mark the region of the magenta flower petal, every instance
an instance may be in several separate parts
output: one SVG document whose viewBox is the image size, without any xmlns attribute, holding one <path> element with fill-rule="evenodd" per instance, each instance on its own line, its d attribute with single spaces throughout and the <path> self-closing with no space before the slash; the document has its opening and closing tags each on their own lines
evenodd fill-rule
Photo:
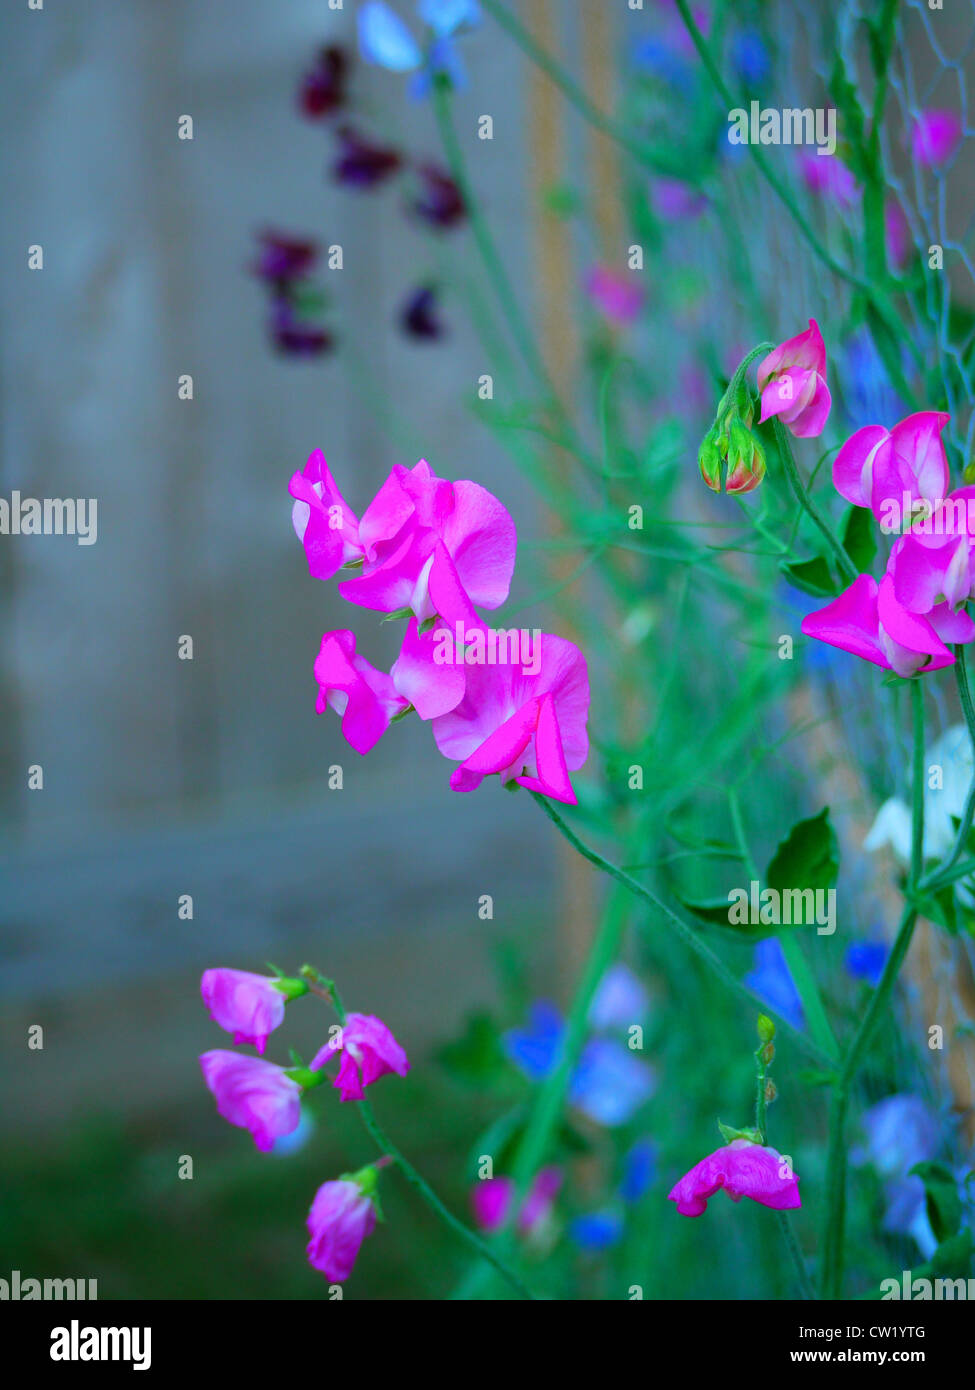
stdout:
<svg viewBox="0 0 975 1390">
<path fill-rule="evenodd" d="M 365 1196 L 356 1182 L 347 1179 L 325 1182 L 316 1192 L 307 1220 L 310 1239 L 307 1248 L 308 1261 L 332 1282 L 340 1283 L 350 1276 L 363 1241 L 375 1229 L 376 1213 L 373 1202 Z"/>
<path fill-rule="evenodd" d="M 280 1067 L 261 1059 L 225 1050 L 214 1050 L 201 1055 L 200 1061 L 206 1084 L 216 1098 L 218 1113 L 230 1123 L 249 1130 L 258 1149 L 269 1152 L 276 1139 L 294 1131 L 299 1123 L 301 1087 Z"/>
<path fill-rule="evenodd" d="M 322 1069 L 337 1052 L 341 1053 L 339 1072 L 333 1085 L 339 1089 L 342 1101 L 363 1099 L 363 1086 L 368 1086 L 390 1072 L 404 1077 L 410 1068 L 407 1055 L 390 1030 L 378 1017 L 349 1012 L 339 1038 L 331 1040 L 317 1053 L 310 1064 L 312 1071 Z"/>
<path fill-rule="evenodd" d="M 212 1019 L 226 1031 L 232 1034 L 234 1043 L 251 1043 L 263 1055 L 268 1035 L 281 1024 L 284 1018 L 286 995 L 276 988 L 273 979 L 249 972 L 223 968 L 205 970 L 201 982 L 201 994 Z"/>
<path fill-rule="evenodd" d="M 949 485 L 949 468 L 941 434 L 951 417 L 946 412 L 922 411 L 907 417 L 896 425 L 891 432 L 892 450 L 898 476 L 889 478 L 891 488 L 897 480 L 908 487 L 913 496 L 933 502 L 945 498 Z"/>
<path fill-rule="evenodd" d="M 323 633 L 320 652 L 315 662 L 314 673 L 320 691 L 316 707 L 320 714 L 329 706 L 342 716 L 342 734 L 358 753 L 365 755 L 384 734 L 393 716 L 407 708 L 407 700 L 396 692 L 391 676 L 378 670 L 355 652 L 356 638 L 350 629 Z"/>
<path fill-rule="evenodd" d="M 890 664 L 881 647 L 878 610 L 878 586 L 872 576 L 864 574 L 858 577 L 836 600 L 802 619 L 801 629 L 804 634 L 845 650 L 882 667 L 889 668 Z"/>
<path fill-rule="evenodd" d="M 310 456 L 304 470 L 294 474 L 289 484 L 289 491 L 295 499 L 293 507 L 293 522 L 296 533 L 303 544 L 312 576 L 324 580 L 330 579 L 342 565 L 363 556 L 358 534 L 359 522 L 336 485 L 321 450 L 315 450 Z"/>
<path fill-rule="evenodd" d="M 911 128 L 911 148 L 914 159 L 923 166 L 932 167 L 946 162 L 954 152 L 962 136 L 962 122 L 954 111 L 932 110 L 921 113 Z"/>
<path fill-rule="evenodd" d="M 881 447 L 889 449 L 890 433 L 881 426 L 865 426 L 855 432 L 840 448 L 833 465 L 833 482 L 838 492 L 848 501 L 857 506 L 868 508 L 872 505 L 874 464 Z"/>
<path fill-rule="evenodd" d="M 937 549 L 923 542 L 919 536 L 908 534 L 895 543 L 888 565 L 898 603 L 913 613 L 926 614 L 943 598 L 954 608 L 968 597 L 972 588 L 971 557 L 967 539 L 946 537 Z"/>
<path fill-rule="evenodd" d="M 885 573 L 878 590 L 878 609 L 881 645 L 892 669 L 904 678 L 915 675 L 919 669 L 934 670 L 954 663 L 955 658 L 938 636 L 937 632 L 925 618 L 910 612 L 897 601 L 892 575 Z"/>
<path fill-rule="evenodd" d="M 762 421 L 777 415 L 797 438 L 814 437 L 822 433 L 831 407 L 831 398 L 826 382 L 826 356 L 825 345 L 816 321 L 810 318 L 807 330 L 773 349 L 759 365 L 757 381 L 761 395 Z"/>
<path fill-rule="evenodd" d="M 453 710 L 463 697 L 467 685 L 462 657 L 455 654 L 451 631 L 441 625 L 420 636 L 418 620 L 414 618 L 409 622 L 399 654 L 390 672 L 396 691 L 410 702 L 422 720 L 428 720 Z M 451 660 L 437 660 L 442 652 L 455 658 Z"/>
<path fill-rule="evenodd" d="M 538 718 L 538 701 L 532 700 L 518 710 L 479 745 L 452 774 L 450 784 L 454 791 L 467 792 L 477 788 L 485 776 L 501 773 L 520 763 L 535 731 Z"/>
<path fill-rule="evenodd" d="M 801 1206 L 798 1188 L 799 1178 L 790 1172 L 781 1155 L 774 1149 L 739 1139 L 703 1159 L 681 1178 L 668 1195 L 668 1200 L 674 1201 L 680 1214 L 695 1218 L 705 1212 L 708 1200 L 723 1188 L 735 1202 L 747 1196 L 761 1205 L 778 1210 L 796 1209 Z"/>
<path fill-rule="evenodd" d="M 569 779 L 554 702 L 551 693 L 541 697 L 535 734 L 535 746 L 537 777 L 522 776 L 516 779 L 521 785 L 569 804 L 577 804 L 577 800 Z"/>
</svg>

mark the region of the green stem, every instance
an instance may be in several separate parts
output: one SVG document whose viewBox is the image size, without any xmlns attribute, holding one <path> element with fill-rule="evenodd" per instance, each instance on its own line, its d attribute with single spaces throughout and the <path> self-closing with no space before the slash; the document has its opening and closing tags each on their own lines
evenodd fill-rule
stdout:
<svg viewBox="0 0 975 1390">
<path fill-rule="evenodd" d="M 657 895 L 585 844 L 568 826 L 546 797 L 532 790 L 530 794 L 566 840 L 582 857 L 623 885 L 630 893 L 646 902 L 666 918 L 672 927 L 689 948 L 703 960 L 712 972 L 732 991 L 752 1006 L 757 1004 L 763 1012 L 776 1017 L 781 1024 L 818 1064 L 828 1068 L 832 1065 L 832 1058 L 801 1031 L 795 1028 L 770 1005 L 736 978 L 719 957 Z"/>
<path fill-rule="evenodd" d="M 809 1275 L 803 1255 L 787 1214 L 779 1210 L 776 1214 L 780 1229 L 793 1261 L 803 1298 L 809 1301 L 815 1301 L 818 1297 L 814 1284 Z"/>
<path fill-rule="evenodd" d="M 878 1022 L 885 1011 L 913 937 L 918 914 L 917 908 L 909 904 L 905 909 L 891 953 L 865 1013 L 845 1055 L 833 1092 L 827 1160 L 827 1183 L 820 1277 L 821 1295 L 826 1298 L 841 1298 L 843 1285 L 846 1188 L 846 1160 L 845 1127 L 852 1084 Z M 910 886 L 915 893 L 920 885 L 923 862 L 924 802 L 924 697 L 921 678 L 917 677 L 911 682 L 913 739 L 912 836 Z"/>
<path fill-rule="evenodd" d="M 520 1298 L 534 1300 L 534 1295 L 497 1252 L 450 1212 L 426 1181 L 381 1129 L 376 1120 L 370 1103 L 366 1099 L 356 1102 L 363 1124 L 383 1153 L 387 1155 L 440 1219 L 482 1259 L 490 1263 L 518 1294 Z M 346 1027 L 347 1013 L 335 982 L 322 975 L 315 967 L 305 964 L 299 973 L 308 982 L 312 992 L 331 1003 L 342 1027 Z"/>
<path fill-rule="evenodd" d="M 827 541 L 844 576 L 849 580 L 855 580 L 859 573 L 842 544 L 813 503 L 801 478 L 794 458 L 786 429 L 777 417 L 773 417 L 773 431 L 777 447 L 785 467 L 787 476 L 797 501 Z"/>
<path fill-rule="evenodd" d="M 534 1296 L 518 1275 L 497 1252 L 450 1212 L 429 1185 L 381 1129 L 375 1119 L 370 1103 L 364 1099 L 356 1103 L 363 1124 L 383 1153 L 390 1157 L 406 1179 L 447 1226 L 477 1255 L 491 1265 L 522 1299 L 534 1301 Z"/>
<path fill-rule="evenodd" d="M 921 883 L 921 887 L 943 886 L 942 880 L 958 861 L 967 844 L 975 812 L 975 770 L 973 775 L 953 848 L 948 857 Z M 954 670 L 961 706 L 969 733 L 973 756 L 973 769 L 975 769 L 975 710 L 968 677 L 966 662 L 966 647 L 962 644 L 956 644 L 955 649 L 956 660 Z M 954 881 L 949 877 L 946 882 Z M 956 877 L 965 877 L 964 873 Z"/>
<path fill-rule="evenodd" d="M 797 936 L 791 932 L 781 932 L 778 936 L 786 963 L 800 997 L 804 1013 L 816 1043 L 835 1064 L 839 1059 L 839 1048 L 827 1017 L 818 986 L 806 960 Z M 762 881 L 747 840 L 737 789 L 731 786 L 727 793 L 734 833 L 749 876 L 756 881 Z"/>
</svg>

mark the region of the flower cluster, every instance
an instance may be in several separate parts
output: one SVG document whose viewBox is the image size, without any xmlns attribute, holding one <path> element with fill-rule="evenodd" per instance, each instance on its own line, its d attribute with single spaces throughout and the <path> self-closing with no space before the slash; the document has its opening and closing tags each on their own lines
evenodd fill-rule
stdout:
<svg viewBox="0 0 975 1390">
<path fill-rule="evenodd" d="M 570 642 L 553 634 L 488 629 L 475 608 L 495 609 L 507 600 L 515 560 L 516 534 L 513 521 L 499 500 L 476 482 L 441 480 L 423 459 L 412 470 L 396 465 L 360 518 L 356 516 L 341 494 L 320 450 L 290 480 L 295 531 L 303 544 L 311 575 L 325 581 L 342 571 L 339 593 L 348 603 L 407 620 L 400 651 L 389 673 L 376 669 L 357 649 L 356 635 L 351 629 L 325 632 L 314 668 L 320 713 L 329 707 L 341 716 L 343 736 L 358 753 L 367 754 L 394 720 L 412 711 L 431 725 L 439 752 L 459 763 L 449 782 L 454 791 L 471 791 L 492 774 L 568 803 L 576 803 L 568 772 L 581 768 L 587 757 L 588 676 L 584 655 Z"/>
<path fill-rule="evenodd" d="M 949 493 L 949 467 L 941 435 L 950 417 L 943 412 L 927 410 L 910 415 L 890 429 L 872 424 L 857 430 L 840 448 L 833 466 L 833 485 L 854 506 L 871 510 L 884 534 L 896 534 L 880 583 L 870 574 L 860 574 L 833 602 L 804 618 L 801 631 L 905 677 L 954 664 L 950 643 L 966 643 L 975 637 L 975 624 L 963 606 L 975 593 L 975 505 L 975 488 L 963 488 Z"/>
<path fill-rule="evenodd" d="M 396 176 L 404 176 L 407 186 L 404 198 L 405 215 L 440 233 L 452 229 L 465 221 L 467 210 L 461 190 L 450 173 L 428 158 L 413 158 L 406 151 L 368 135 L 352 116 L 348 85 L 351 59 L 344 49 L 332 46 L 322 48 L 300 84 L 298 106 L 307 119 L 332 126 L 334 133 L 334 153 L 328 165 L 330 177 L 342 187 L 361 192 L 382 188 Z M 416 96 L 428 90 L 436 74 L 443 73 L 455 85 L 463 76 L 454 57 L 453 34 L 478 22 L 479 14 L 474 1 L 426 2 L 419 7 L 430 38 L 425 53 L 401 20 L 382 3 L 362 5 L 358 15 L 360 51 L 365 60 L 398 71 L 419 70 L 413 82 Z M 444 323 L 436 311 L 437 289 L 427 282 L 410 289 L 397 316 L 405 334 L 424 341 L 444 337 Z"/>
<path fill-rule="evenodd" d="M 259 253 L 252 267 L 253 273 L 267 286 L 269 297 L 268 332 L 276 348 L 285 355 L 303 357 L 316 356 L 330 350 L 334 344 L 333 335 L 318 321 L 325 304 L 324 295 L 310 277 L 321 253 L 316 242 L 291 236 L 277 231 L 267 230 L 259 234 Z"/>
<path fill-rule="evenodd" d="M 341 1060 L 332 1086 L 340 1091 L 340 1101 L 362 1101 L 365 1088 L 390 1072 L 404 1077 L 410 1068 L 406 1053 L 380 1018 L 350 1012 L 307 1067 L 298 1062 L 287 1068 L 262 1059 L 268 1037 L 283 1021 L 286 1003 L 309 992 L 308 976 L 319 977 L 306 967 L 301 977 L 265 976 L 227 968 L 207 969 L 201 980 L 201 994 L 212 1019 L 233 1037 L 234 1044 L 253 1043 L 261 1057 L 216 1048 L 201 1055 L 200 1062 L 206 1084 L 216 1099 L 218 1113 L 232 1125 L 249 1130 L 259 1151 L 271 1152 L 276 1142 L 299 1128 L 302 1095 L 326 1079 L 324 1068 L 337 1054 Z M 362 1241 L 374 1229 L 379 1203 L 375 1192 L 380 1162 L 323 1184 L 317 1191 L 308 1218 L 310 1263 L 334 1282 L 342 1282 L 350 1273 Z"/>
</svg>

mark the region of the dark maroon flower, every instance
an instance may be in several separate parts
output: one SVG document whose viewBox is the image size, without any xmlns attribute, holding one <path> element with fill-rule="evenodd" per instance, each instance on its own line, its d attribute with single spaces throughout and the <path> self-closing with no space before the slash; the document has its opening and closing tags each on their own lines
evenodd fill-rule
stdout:
<svg viewBox="0 0 975 1390">
<path fill-rule="evenodd" d="M 401 314 L 401 326 L 410 337 L 432 340 L 442 338 L 446 331 L 442 321 L 436 316 L 436 292 L 431 286 L 423 286 L 410 293 Z"/>
<path fill-rule="evenodd" d="M 332 337 L 322 326 L 302 320 L 295 315 L 293 307 L 285 297 L 279 297 L 274 301 L 270 321 L 271 337 L 278 350 L 285 355 L 304 357 L 316 356 L 330 350 L 335 343 Z"/>
<path fill-rule="evenodd" d="M 463 220 L 466 214 L 465 204 L 459 187 L 450 176 L 431 165 L 424 165 L 417 171 L 421 182 L 420 194 L 410 204 L 413 211 L 424 220 L 437 228 L 446 229 Z"/>
<path fill-rule="evenodd" d="M 400 167 L 402 160 L 398 151 L 371 143 L 347 125 L 337 131 L 342 150 L 333 167 L 333 175 L 338 182 L 360 188 L 371 188 L 382 182 Z"/>
<path fill-rule="evenodd" d="M 315 65 L 303 78 L 299 93 L 299 105 L 304 114 L 312 120 L 331 114 L 345 103 L 348 60 L 345 50 L 337 46 L 331 45 L 320 49 Z"/>
<path fill-rule="evenodd" d="M 303 276 L 313 267 L 320 251 L 316 242 L 289 237 L 273 231 L 267 231 L 259 234 L 261 248 L 258 259 L 251 269 L 258 277 L 280 285 Z"/>
</svg>

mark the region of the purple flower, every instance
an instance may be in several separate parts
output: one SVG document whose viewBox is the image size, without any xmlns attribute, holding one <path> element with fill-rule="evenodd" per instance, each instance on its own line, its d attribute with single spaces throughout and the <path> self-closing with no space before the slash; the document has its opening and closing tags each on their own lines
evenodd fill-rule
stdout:
<svg viewBox="0 0 975 1390">
<path fill-rule="evenodd" d="M 341 1284 L 351 1272 L 363 1241 L 375 1229 L 376 1213 L 373 1201 L 350 1176 L 322 1184 L 317 1191 L 308 1215 L 307 1224 L 310 1235 L 307 1251 L 308 1261 L 332 1282 Z"/>
<path fill-rule="evenodd" d="M 261 1059 L 225 1050 L 214 1050 L 201 1055 L 200 1062 L 206 1084 L 216 1098 L 218 1113 L 230 1123 L 249 1130 L 258 1149 L 270 1152 L 276 1139 L 295 1130 L 299 1122 L 301 1087 L 283 1068 Z"/>
<path fill-rule="evenodd" d="M 404 332 L 410 337 L 428 340 L 437 340 L 444 336 L 446 329 L 436 313 L 436 293 L 433 287 L 425 286 L 412 291 L 401 311 L 400 320 Z"/>
<path fill-rule="evenodd" d="M 304 276 L 314 267 L 319 255 L 318 245 L 314 241 L 292 237 L 269 229 L 259 234 L 261 248 L 258 259 L 252 268 L 258 277 L 279 286 Z"/>
<path fill-rule="evenodd" d="M 302 981 L 289 981 L 283 990 L 273 978 L 233 969 L 217 968 L 204 971 L 201 982 L 201 995 L 212 1019 L 226 1031 L 232 1034 L 234 1043 L 251 1043 L 263 1055 L 268 1035 L 283 1022 L 286 999 L 307 990 Z"/>
<path fill-rule="evenodd" d="M 419 193 L 408 205 L 414 213 L 435 228 L 447 229 L 462 221 L 466 215 L 466 208 L 459 188 L 451 177 L 432 165 L 423 165 L 417 170 L 421 185 Z"/>
<path fill-rule="evenodd" d="M 745 983 L 795 1027 L 800 1029 L 805 1026 L 801 1000 L 785 960 L 781 945 L 777 938 L 771 937 L 756 943 L 753 969 L 744 977 Z"/>
<path fill-rule="evenodd" d="M 929 110 L 921 113 L 915 121 L 911 130 L 911 148 L 914 159 L 923 166 L 932 167 L 945 163 L 955 151 L 962 138 L 963 130 L 961 121 L 955 112 L 943 110 Z"/>
<path fill-rule="evenodd" d="M 342 1054 L 339 1070 L 333 1085 L 340 1090 L 343 1101 L 364 1099 L 364 1088 L 391 1072 L 405 1077 L 410 1066 L 405 1052 L 386 1025 L 378 1017 L 349 1012 L 339 1035 L 333 1038 L 318 1051 L 311 1063 L 311 1071 L 317 1071 L 324 1067 L 338 1051 Z"/>
<path fill-rule="evenodd" d="M 335 44 L 320 49 L 314 66 L 303 78 L 299 94 L 299 105 L 305 115 L 314 120 L 330 115 L 345 103 L 348 60 L 345 50 Z"/>
<path fill-rule="evenodd" d="M 400 168 L 402 160 L 398 151 L 369 141 L 347 124 L 337 131 L 341 151 L 332 167 L 333 176 L 340 184 L 361 189 L 370 189 L 380 184 Z"/>
<path fill-rule="evenodd" d="M 334 344 L 332 336 L 323 326 L 305 321 L 299 318 L 289 300 L 282 296 L 276 298 L 273 304 L 270 319 L 270 330 L 272 341 L 281 353 L 288 356 L 307 357 L 317 356 L 330 350 Z"/>
</svg>

